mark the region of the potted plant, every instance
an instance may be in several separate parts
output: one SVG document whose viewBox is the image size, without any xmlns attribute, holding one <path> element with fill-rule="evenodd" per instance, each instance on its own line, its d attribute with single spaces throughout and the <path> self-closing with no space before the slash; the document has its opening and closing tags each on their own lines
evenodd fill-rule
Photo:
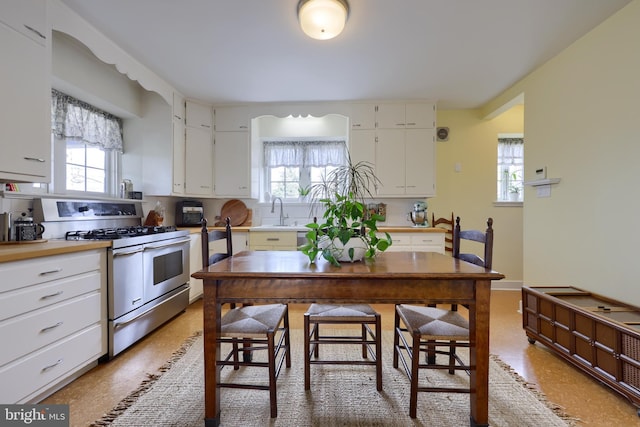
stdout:
<svg viewBox="0 0 640 427">
<path fill-rule="evenodd" d="M 385 219 L 380 214 L 368 212 L 364 202 L 366 198 L 374 198 L 370 190 L 376 188 L 380 183 L 371 164 L 367 162 L 352 163 L 348 155 L 347 163 L 334 169 L 325 176 L 322 182 L 311 187 L 310 194 L 313 211 L 318 204 L 324 208 L 323 220 L 305 225 L 309 230 L 306 235 L 307 243 L 298 249 L 306 254 L 313 264 L 319 255 L 338 267 L 341 261 L 354 261 L 375 257 L 376 253 L 386 250 L 392 243 L 390 235 L 386 232 L 382 238 L 377 230 L 377 222 Z"/>
<path fill-rule="evenodd" d="M 309 186 L 305 186 L 307 187 L 299 187 L 298 189 L 299 197 L 300 201 L 304 201 L 304 199 L 306 199 L 309 194 L 311 190 L 311 187 Z"/>
<path fill-rule="evenodd" d="M 521 190 L 520 184 L 518 180 L 518 177 L 516 172 L 512 172 L 509 178 L 509 200 L 514 201 L 520 200 L 519 199 L 519 194 Z"/>
</svg>

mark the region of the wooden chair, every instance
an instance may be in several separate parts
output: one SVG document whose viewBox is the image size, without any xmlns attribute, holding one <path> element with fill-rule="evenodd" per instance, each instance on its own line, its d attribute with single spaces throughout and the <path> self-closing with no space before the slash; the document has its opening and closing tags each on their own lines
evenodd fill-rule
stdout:
<svg viewBox="0 0 640 427">
<path fill-rule="evenodd" d="M 472 362 L 466 363 L 456 353 L 457 348 L 471 346 L 469 339 L 469 321 L 457 312 L 457 306 L 447 309 L 430 306 L 426 307 L 402 304 L 396 306 L 395 317 L 393 366 L 398 369 L 398 361 L 402 362 L 405 371 L 410 380 L 410 400 L 409 409 L 410 417 L 415 418 L 417 414 L 417 393 L 425 392 L 471 393 L 470 388 L 423 386 L 418 381 L 420 369 L 446 370 L 452 375 L 457 371 L 462 370 L 468 373 L 476 369 Z M 493 238 L 492 217 L 487 220 L 488 229 L 484 232 L 475 230 L 460 231 L 460 218 L 457 216 L 453 240 L 453 257 L 491 269 Z M 474 254 L 460 252 L 460 239 L 478 242 L 484 245 L 484 259 Z M 435 354 L 444 354 L 448 356 L 448 364 L 437 364 Z M 424 363 L 420 363 L 420 353 L 425 353 L 427 357 Z"/>
<path fill-rule="evenodd" d="M 217 387 L 268 390 L 270 394 L 270 413 L 272 418 L 277 418 L 277 397 L 276 380 L 284 361 L 288 369 L 291 365 L 290 344 L 288 309 L 286 304 L 269 304 L 267 305 L 247 305 L 237 308 L 232 305 L 230 310 L 221 317 L 221 332 L 217 342 L 221 344 L 231 344 L 231 350 L 224 359 L 215 362 L 221 371 L 225 366 L 233 366 L 234 370 L 247 366 L 268 368 L 268 385 L 263 384 L 248 384 L 244 382 L 222 382 L 219 375 Z M 202 252 L 203 268 L 232 256 L 232 235 L 230 223 L 230 218 L 226 218 L 226 225 L 225 230 L 208 230 L 206 218 L 202 222 Z M 226 252 L 210 254 L 209 244 L 214 240 L 227 239 Z M 267 350 L 267 362 L 253 361 L 254 357 L 247 357 L 260 350 Z M 244 352 L 242 362 L 239 357 L 240 352 Z"/>
<path fill-rule="evenodd" d="M 450 219 L 442 217 L 436 219 L 434 214 L 432 211 L 432 217 L 431 226 L 434 227 L 442 228 L 446 230 L 445 237 L 445 252 L 452 253 L 453 251 L 453 239 L 454 219 L 454 215 L 452 211 Z"/>
<path fill-rule="evenodd" d="M 457 217 L 453 237 L 453 257 L 490 269 L 492 268 L 493 236 L 493 219 L 488 217 L 487 224 L 487 228 L 484 232 L 477 230 L 461 230 L 460 225 L 460 217 Z M 461 240 L 477 242 L 484 245 L 484 256 L 482 257 L 472 253 L 461 253 Z"/>
<path fill-rule="evenodd" d="M 336 305 L 320 304 L 313 303 L 304 315 L 304 357 L 305 391 L 310 389 L 310 364 L 357 365 L 371 365 L 376 367 L 376 386 L 378 391 L 382 391 L 382 370 L 381 321 L 380 314 L 367 304 Z M 328 344 L 335 345 L 361 345 L 363 360 L 339 360 L 319 359 L 319 346 Z M 319 325 L 337 325 L 335 324 L 360 325 L 361 329 L 361 335 L 322 335 Z M 374 324 L 375 332 L 370 328 Z M 314 217 L 314 222 L 318 220 Z"/>
</svg>

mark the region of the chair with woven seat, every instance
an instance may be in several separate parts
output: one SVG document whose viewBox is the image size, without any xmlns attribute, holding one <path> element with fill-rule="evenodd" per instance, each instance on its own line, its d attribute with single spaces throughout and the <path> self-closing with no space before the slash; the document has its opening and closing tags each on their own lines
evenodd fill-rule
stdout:
<svg viewBox="0 0 640 427">
<path fill-rule="evenodd" d="M 343 305 L 321 304 L 314 303 L 310 305 L 304 315 L 304 358 L 305 390 L 310 390 L 310 365 L 364 365 L 375 366 L 376 374 L 376 387 L 378 391 L 382 391 L 381 328 L 381 321 L 380 314 L 367 304 L 351 304 Z M 351 360 L 321 359 L 319 349 L 321 345 L 343 345 L 360 345 L 362 349 L 362 360 Z M 360 335 L 322 335 L 319 325 L 361 325 L 361 331 Z M 373 324 L 375 332 L 370 328 Z M 314 222 L 318 221 L 314 217 Z"/>
<path fill-rule="evenodd" d="M 230 345 L 231 349 L 224 359 L 215 361 L 220 370 L 227 366 L 233 366 L 234 370 L 238 370 L 242 367 L 249 366 L 267 368 L 268 372 L 268 379 L 267 384 L 249 384 L 245 382 L 223 382 L 219 374 L 217 387 L 226 388 L 238 388 L 268 390 L 270 394 L 270 412 L 271 418 L 277 418 L 277 395 L 276 380 L 284 362 L 288 369 L 291 365 L 289 324 L 287 304 L 249 305 L 236 307 L 232 304 L 230 309 L 221 318 L 221 332 L 217 340 L 220 345 L 226 344 Z M 227 218 L 225 230 L 208 230 L 206 218 L 202 222 L 202 252 L 203 268 L 232 256 L 232 234 L 229 217 Z M 211 254 L 210 245 L 214 240 L 227 239 L 226 251 Z M 262 350 L 267 350 L 267 362 L 257 361 L 253 353 Z M 243 351 L 243 360 L 238 356 Z"/>
<path fill-rule="evenodd" d="M 310 364 L 359 365 L 371 365 L 376 367 L 376 387 L 378 391 L 382 390 L 381 336 L 381 322 L 380 315 L 370 306 L 366 304 L 338 305 L 318 304 L 311 304 L 304 316 L 304 346 L 305 368 L 305 391 L 310 389 Z M 327 344 L 354 344 L 362 346 L 362 360 L 336 360 L 320 359 L 319 346 Z M 361 335 L 321 335 L 320 324 L 327 325 L 361 325 Z M 371 329 L 370 325 L 374 325 L 375 332 Z"/>
<path fill-rule="evenodd" d="M 470 347 L 469 336 L 469 321 L 457 311 L 457 306 L 453 306 L 449 309 L 400 304 L 396 306 L 395 314 L 393 367 L 397 369 L 400 360 L 410 381 L 410 400 L 409 409 L 410 417 L 415 418 L 417 414 L 417 393 L 425 392 L 471 393 L 470 388 L 420 385 L 419 380 L 419 369 L 447 370 L 449 374 L 454 375 L 456 371 L 464 371 L 468 374 L 476 368 L 472 364 L 464 362 L 456 352 L 457 348 Z M 453 242 L 453 257 L 490 269 L 492 261 L 493 234 L 492 217 L 487 220 L 488 229 L 484 232 L 476 230 L 460 231 L 460 218 L 456 217 Z M 478 242 L 484 245 L 484 259 L 472 253 L 460 253 L 460 239 Z M 438 364 L 436 360 L 436 354 L 448 355 L 448 364 Z M 427 357 L 424 363 L 420 363 L 420 353 L 425 353 Z"/>
<path fill-rule="evenodd" d="M 442 217 L 436 219 L 434 214 L 432 211 L 432 218 L 431 227 L 440 228 L 445 229 L 445 252 L 453 253 L 453 241 L 454 219 L 454 215 L 452 211 L 450 219 Z"/>
</svg>

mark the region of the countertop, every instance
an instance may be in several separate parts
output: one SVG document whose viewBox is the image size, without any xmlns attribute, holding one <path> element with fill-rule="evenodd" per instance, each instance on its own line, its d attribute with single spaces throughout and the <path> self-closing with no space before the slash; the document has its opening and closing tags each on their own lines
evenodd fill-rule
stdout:
<svg viewBox="0 0 640 427">
<path fill-rule="evenodd" d="M 50 240 L 45 242 L 5 244 L 0 245 L 0 263 L 14 261 L 29 259 L 40 257 L 77 252 L 95 249 L 106 248 L 112 245 L 110 241 L 76 241 L 54 240 Z"/>
<path fill-rule="evenodd" d="M 378 225 L 378 230 L 382 232 L 395 233 L 446 233 L 446 230 L 438 227 L 424 227 L 402 226 L 382 226 Z M 261 226 L 237 226 L 232 228 L 233 231 L 246 232 Z M 201 228 L 199 227 L 178 227 L 179 230 L 187 230 L 192 234 L 200 232 Z M 282 227 L 277 230 L 273 230 L 270 226 L 268 231 L 295 231 L 297 228 Z M 211 230 L 223 230 L 225 227 L 207 227 Z M 304 226 L 300 226 L 299 228 L 304 228 Z"/>
<path fill-rule="evenodd" d="M 45 242 L 5 244 L 0 245 L 0 263 L 54 255 L 70 253 L 102 248 L 106 248 L 111 245 L 111 241 L 78 241 L 50 240 Z M 395 233 L 445 233 L 445 229 L 426 227 L 388 226 L 381 226 L 377 229 L 382 232 Z M 234 231 L 243 232 L 247 232 L 257 226 L 238 226 L 233 228 Z M 178 227 L 179 230 L 188 230 L 191 234 L 200 233 L 200 227 Z M 209 229 L 224 229 L 224 227 L 209 227 Z M 286 227 L 282 227 L 281 231 L 292 231 Z"/>
</svg>

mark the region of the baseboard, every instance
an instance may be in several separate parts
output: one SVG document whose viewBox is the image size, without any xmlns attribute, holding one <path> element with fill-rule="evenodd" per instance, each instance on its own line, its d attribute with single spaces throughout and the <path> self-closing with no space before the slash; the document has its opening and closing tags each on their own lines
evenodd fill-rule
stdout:
<svg viewBox="0 0 640 427">
<path fill-rule="evenodd" d="M 491 290 L 521 290 L 523 283 L 522 281 L 508 280 L 501 280 L 497 281 L 492 281 Z"/>
</svg>

